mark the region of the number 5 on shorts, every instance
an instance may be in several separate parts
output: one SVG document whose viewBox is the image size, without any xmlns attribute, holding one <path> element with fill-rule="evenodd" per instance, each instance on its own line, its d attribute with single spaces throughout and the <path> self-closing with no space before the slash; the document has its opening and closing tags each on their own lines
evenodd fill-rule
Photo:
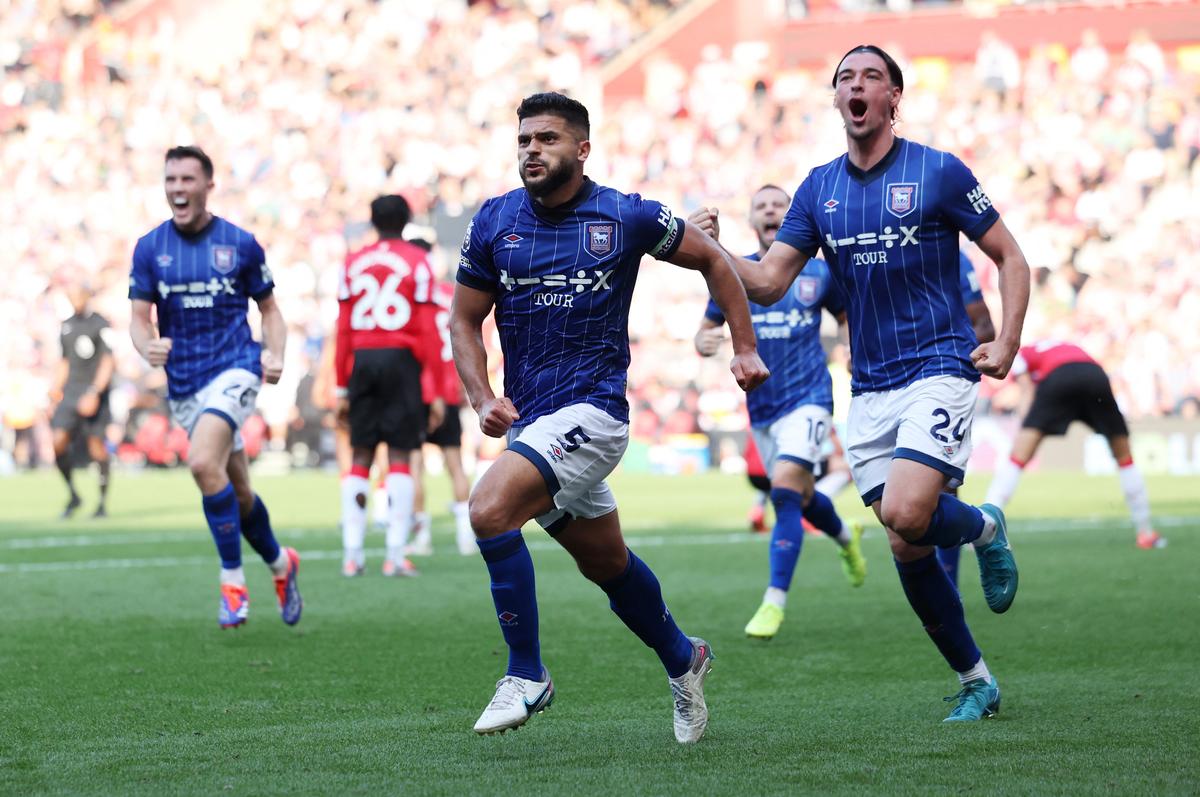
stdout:
<svg viewBox="0 0 1200 797">
<path fill-rule="evenodd" d="M 576 426 L 564 435 L 565 441 L 563 447 L 566 452 L 572 452 L 578 449 L 582 444 L 590 442 L 591 438 L 584 432 L 580 426 Z"/>
</svg>

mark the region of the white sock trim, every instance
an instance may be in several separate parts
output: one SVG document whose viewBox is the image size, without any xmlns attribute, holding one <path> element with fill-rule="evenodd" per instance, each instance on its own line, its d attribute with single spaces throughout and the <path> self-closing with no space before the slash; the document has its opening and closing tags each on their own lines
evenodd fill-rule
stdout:
<svg viewBox="0 0 1200 797">
<path fill-rule="evenodd" d="M 220 584 L 232 584 L 238 586 L 244 587 L 246 583 L 243 568 L 239 567 L 231 569 L 221 568 L 220 575 Z"/>
<path fill-rule="evenodd" d="M 966 671 L 957 673 L 961 685 L 972 681 L 981 679 L 990 681 L 991 677 L 990 673 L 981 655 L 978 662 L 970 669 Z"/>
<path fill-rule="evenodd" d="M 764 595 L 764 602 L 771 603 L 782 609 L 786 608 L 787 596 L 787 592 L 781 589 L 769 586 Z"/>
</svg>

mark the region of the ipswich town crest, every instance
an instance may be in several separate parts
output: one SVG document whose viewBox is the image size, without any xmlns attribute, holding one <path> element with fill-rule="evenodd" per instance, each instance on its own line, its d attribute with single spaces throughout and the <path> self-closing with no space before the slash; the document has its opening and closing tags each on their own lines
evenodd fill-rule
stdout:
<svg viewBox="0 0 1200 797">
<path fill-rule="evenodd" d="M 811 304 L 816 300 L 819 284 L 819 279 L 812 277 L 799 276 L 796 280 L 796 285 L 798 297 L 804 304 Z"/>
<path fill-rule="evenodd" d="M 613 251 L 616 245 L 617 226 L 612 222 L 590 222 L 585 224 L 584 233 L 584 247 L 587 252 L 597 259 L 601 259 Z"/>
<path fill-rule="evenodd" d="M 911 183 L 895 183 L 887 185 L 887 208 L 891 214 L 899 218 L 903 218 L 915 210 L 918 184 L 913 182 Z"/>
<path fill-rule="evenodd" d="M 236 268 L 236 250 L 233 246 L 217 245 L 211 246 L 212 258 L 212 267 L 220 274 L 229 274 Z"/>
</svg>

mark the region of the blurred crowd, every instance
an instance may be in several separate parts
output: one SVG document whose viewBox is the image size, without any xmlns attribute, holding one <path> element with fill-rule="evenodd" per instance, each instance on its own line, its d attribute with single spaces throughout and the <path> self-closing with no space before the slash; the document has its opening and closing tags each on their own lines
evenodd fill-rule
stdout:
<svg viewBox="0 0 1200 797">
<path fill-rule="evenodd" d="M 0 414 L 10 450 L 16 430 L 34 453 L 43 443 L 60 322 L 70 314 L 61 286 L 85 280 L 117 333 L 113 444 L 132 441 L 145 418 L 161 417 L 163 376 L 145 367 L 128 342 L 127 278 L 133 241 L 167 216 L 161 186 L 162 153 L 176 143 L 199 143 L 218 167 L 210 209 L 253 231 L 266 248 L 290 334 L 284 381 L 260 396 L 265 435 L 273 446 L 299 439 L 324 449 L 310 427 L 328 428 L 329 392 L 320 370 L 336 311 L 334 285 L 344 253 L 368 236 L 367 204 L 378 193 L 403 192 L 417 212 L 412 234 L 434 241 L 437 266 L 445 270 L 479 201 L 515 186 L 514 107 L 528 93 L 556 88 L 582 99 L 593 112 L 593 179 L 664 201 L 683 214 L 707 204 L 721 208 L 725 243 L 747 253 L 756 247 L 744 218 L 752 190 L 769 181 L 793 190 L 810 168 L 845 151 L 826 68 L 775 73 L 762 46 L 705 47 L 695 70 L 651 56 L 642 97 L 605 104 L 599 67 L 671 13 L 680 0 L 443 0 L 267 0 L 254 4 L 212 0 L 202 14 L 149 16 L 137 25 L 117 24 L 126 4 L 94 0 L 0 0 L 0 167 L 7 185 L 0 197 L 0 242 L 9 265 L 0 292 Z M 1057 337 L 1079 341 L 1110 370 L 1122 406 L 1134 417 L 1182 412 L 1200 397 L 1200 341 L 1189 333 L 1200 314 L 1200 83 L 1195 69 L 1135 30 L 1123 51 L 1104 50 L 1092 34 L 1020 56 L 1002 40 L 984 38 L 974 63 L 949 63 L 895 51 L 908 75 L 898 133 L 958 153 L 972 167 L 1023 247 L 1037 277 L 1025 338 Z M 696 357 L 690 345 L 704 306 L 704 281 L 649 262 L 644 268 L 631 317 L 634 351 L 629 390 L 636 439 L 744 428 L 740 397 L 721 363 Z M 992 313 L 1000 313 L 994 268 L 978 259 Z M 1011 410 L 1009 390 L 991 384 L 984 398 L 995 411 Z M 845 353 L 836 350 L 834 370 L 843 385 Z"/>
</svg>

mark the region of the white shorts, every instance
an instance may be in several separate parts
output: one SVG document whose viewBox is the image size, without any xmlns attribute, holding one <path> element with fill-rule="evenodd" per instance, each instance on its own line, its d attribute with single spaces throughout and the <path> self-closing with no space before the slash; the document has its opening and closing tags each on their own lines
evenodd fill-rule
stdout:
<svg viewBox="0 0 1200 797">
<path fill-rule="evenodd" d="M 853 478 L 867 507 L 881 498 L 893 458 L 915 460 L 940 471 L 948 477 L 948 487 L 962 484 L 971 449 L 971 428 L 979 384 L 959 377 L 938 376 L 920 380 L 897 390 L 861 394 L 852 398 L 847 422 L 846 455 Z"/>
<path fill-rule="evenodd" d="M 831 413 L 819 405 L 802 405 L 765 427 L 754 427 L 751 431 L 766 472 L 769 478 L 777 460 L 782 459 L 796 463 L 811 473 L 817 464 L 823 459 L 832 424 Z"/>
<path fill-rule="evenodd" d="M 509 432 L 509 449 L 529 459 L 542 475 L 555 505 L 554 510 L 536 518 L 538 524 L 552 534 L 561 530 L 571 517 L 596 518 L 614 511 L 618 506 L 605 480 L 620 461 L 628 444 L 628 424 L 619 422 L 602 410 L 587 404 L 574 404 L 537 419 L 531 425 Z"/>
<path fill-rule="evenodd" d="M 234 433 L 233 451 L 243 450 L 244 444 L 239 429 L 254 411 L 256 399 L 261 386 L 261 378 L 244 369 L 231 369 L 221 373 L 199 391 L 191 396 L 178 399 L 169 399 L 168 403 L 173 418 L 190 436 L 203 413 L 212 413 L 228 422 Z"/>
</svg>

